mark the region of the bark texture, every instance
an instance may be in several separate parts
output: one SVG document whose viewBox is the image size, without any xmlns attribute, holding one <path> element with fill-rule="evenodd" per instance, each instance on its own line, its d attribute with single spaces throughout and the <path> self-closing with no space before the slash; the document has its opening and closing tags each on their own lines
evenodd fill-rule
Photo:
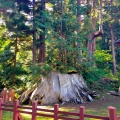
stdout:
<svg viewBox="0 0 120 120">
<path fill-rule="evenodd" d="M 89 94 L 89 90 L 87 86 L 84 81 L 82 76 L 78 74 L 62 74 L 58 72 L 51 72 L 48 77 L 43 77 L 41 83 L 40 82 L 36 88 L 35 88 L 30 97 L 30 100 L 33 101 L 38 101 L 38 103 L 43 104 L 57 103 L 62 102 L 69 102 L 80 103 L 84 103 L 85 100 L 93 101 L 92 97 Z M 21 100 L 21 102 L 23 98 L 25 100 L 23 97 Z"/>
</svg>

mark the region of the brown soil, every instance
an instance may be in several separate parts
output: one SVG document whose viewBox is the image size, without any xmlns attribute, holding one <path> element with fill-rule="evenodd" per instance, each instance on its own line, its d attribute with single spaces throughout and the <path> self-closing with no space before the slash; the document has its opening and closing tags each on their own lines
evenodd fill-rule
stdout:
<svg viewBox="0 0 120 120">
<path fill-rule="evenodd" d="M 83 104 L 79 104 L 67 103 L 63 104 L 65 105 L 60 105 L 60 108 L 66 109 L 70 111 L 76 112 L 79 111 L 80 106 L 84 106 L 85 107 L 85 111 L 86 113 L 90 113 L 93 114 L 93 113 L 102 115 L 106 115 L 108 114 L 107 110 L 109 105 L 110 106 L 116 107 L 117 111 L 117 115 L 118 113 L 120 116 L 120 97 L 118 96 L 114 96 L 107 93 L 99 95 L 102 96 L 98 99 L 94 99 L 94 100 L 93 102 L 89 102 L 87 101 Z"/>
</svg>

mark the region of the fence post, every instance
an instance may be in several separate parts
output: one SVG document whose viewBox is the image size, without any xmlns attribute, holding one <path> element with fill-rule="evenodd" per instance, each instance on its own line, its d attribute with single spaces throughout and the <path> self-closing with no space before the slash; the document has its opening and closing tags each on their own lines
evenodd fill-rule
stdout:
<svg viewBox="0 0 120 120">
<path fill-rule="evenodd" d="M 0 120 L 2 120 L 2 106 L 3 100 L 4 99 L 0 98 Z"/>
<path fill-rule="evenodd" d="M 9 92 L 11 91 L 7 90 L 6 93 L 6 103 L 10 102 L 9 101 Z"/>
<path fill-rule="evenodd" d="M 109 106 L 108 108 L 109 116 L 109 120 L 117 120 L 117 116 L 116 109 L 115 107 Z"/>
<path fill-rule="evenodd" d="M 54 107 L 54 120 L 58 120 L 58 114 L 59 108 L 59 104 L 55 104 Z"/>
<path fill-rule="evenodd" d="M 4 93 L 3 92 L 4 99 L 4 104 L 7 100 L 7 90 L 8 92 L 7 88 L 4 88 L 4 91 L 3 89 Z"/>
<path fill-rule="evenodd" d="M 85 110 L 84 106 L 80 106 L 80 120 L 84 120 L 84 116 Z"/>
<path fill-rule="evenodd" d="M 19 102 L 20 101 L 16 100 L 15 99 L 14 104 L 13 116 L 13 120 L 18 120 L 18 108 Z"/>
<path fill-rule="evenodd" d="M 37 102 L 33 102 L 32 105 L 32 120 L 36 120 L 37 107 Z"/>
<path fill-rule="evenodd" d="M 13 102 L 14 98 L 14 92 L 13 88 L 10 92 L 10 102 Z"/>
</svg>

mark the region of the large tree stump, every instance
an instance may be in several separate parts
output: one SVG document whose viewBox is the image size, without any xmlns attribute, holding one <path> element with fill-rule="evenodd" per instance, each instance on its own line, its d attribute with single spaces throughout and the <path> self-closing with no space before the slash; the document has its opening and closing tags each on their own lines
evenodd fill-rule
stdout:
<svg viewBox="0 0 120 120">
<path fill-rule="evenodd" d="M 38 101 L 38 103 L 43 104 L 55 103 L 62 102 L 69 102 L 80 103 L 84 103 L 85 100 L 93 101 L 92 97 L 89 94 L 89 90 L 87 86 L 84 81 L 83 77 L 81 75 L 77 74 L 62 74 L 59 72 L 50 72 L 50 73 L 47 77 L 43 77 L 41 83 L 40 82 L 36 88 L 35 88 L 30 97 L 30 100 L 33 101 Z M 25 100 L 23 97 L 21 100 L 21 102 L 23 98 Z"/>
</svg>

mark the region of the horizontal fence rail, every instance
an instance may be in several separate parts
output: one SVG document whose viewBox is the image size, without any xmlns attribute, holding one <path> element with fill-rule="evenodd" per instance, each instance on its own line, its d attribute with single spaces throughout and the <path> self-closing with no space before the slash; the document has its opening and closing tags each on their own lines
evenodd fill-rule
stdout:
<svg viewBox="0 0 120 120">
<path fill-rule="evenodd" d="M 3 99 L 1 97 L 0 100 L 0 120 L 2 120 L 2 111 L 9 111 L 13 113 L 13 120 L 23 120 L 22 116 L 19 114 L 22 113 L 31 115 L 31 120 L 37 120 L 37 116 L 40 116 L 52 118 L 55 120 L 60 120 L 58 119 L 67 120 L 85 120 L 85 118 L 92 118 L 104 120 L 120 120 L 120 116 L 117 116 L 116 110 L 117 109 L 111 106 L 108 107 L 108 117 L 104 116 L 100 116 L 85 114 L 85 108 L 82 106 L 81 105 L 78 113 L 71 112 L 67 112 L 59 110 L 59 104 L 55 104 L 53 109 L 52 110 L 40 108 L 37 107 L 37 102 L 33 102 L 32 105 L 33 106 L 26 107 L 28 106 L 23 106 L 19 105 L 19 101 L 17 100 L 15 100 L 13 104 L 7 104 L 3 103 Z"/>
</svg>

